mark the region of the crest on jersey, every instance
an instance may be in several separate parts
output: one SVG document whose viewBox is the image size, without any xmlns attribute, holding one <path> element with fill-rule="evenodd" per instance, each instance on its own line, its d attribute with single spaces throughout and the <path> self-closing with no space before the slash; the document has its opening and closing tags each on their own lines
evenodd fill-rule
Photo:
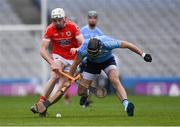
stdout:
<svg viewBox="0 0 180 127">
<path fill-rule="evenodd" d="M 66 34 L 67 36 L 71 36 L 71 32 L 69 31 L 67 31 Z"/>
<path fill-rule="evenodd" d="M 80 30 L 79 26 L 76 26 L 76 29 L 79 30 Z"/>
</svg>

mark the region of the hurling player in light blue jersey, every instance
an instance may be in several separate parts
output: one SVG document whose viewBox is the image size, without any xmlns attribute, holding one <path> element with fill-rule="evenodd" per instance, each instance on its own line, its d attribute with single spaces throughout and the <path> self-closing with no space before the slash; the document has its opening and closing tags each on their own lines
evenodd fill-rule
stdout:
<svg viewBox="0 0 180 127">
<path fill-rule="evenodd" d="M 81 32 L 83 35 L 85 39 L 90 39 L 92 37 L 99 36 L 103 35 L 103 32 L 97 27 L 98 15 L 96 11 L 92 10 L 88 12 L 88 24 L 85 26 L 81 28 Z"/>
<path fill-rule="evenodd" d="M 87 94 L 86 89 L 90 86 L 92 82 L 98 74 L 100 74 L 102 70 L 105 72 L 115 89 L 117 90 L 118 96 L 125 108 L 126 113 L 127 111 L 128 116 L 133 116 L 134 114 L 134 109 L 135 107 L 133 103 L 128 101 L 127 95 L 125 90 L 119 79 L 119 73 L 116 64 L 116 62 L 112 53 L 112 50 L 118 48 L 126 48 L 132 51 L 140 56 L 147 62 L 151 62 L 152 60 L 151 55 L 149 54 L 144 53 L 143 51 L 133 44 L 129 42 L 125 41 L 116 40 L 110 37 L 106 36 L 98 36 L 100 37 L 93 38 L 86 40 L 84 44 L 78 52 L 78 56 L 74 62 L 71 68 L 69 73 L 72 75 L 75 71 L 77 67 L 80 63 L 84 57 L 87 57 L 87 64 L 84 69 L 82 74 L 83 78 L 81 81 L 83 82 L 83 85 L 80 84 L 78 87 L 78 94 L 81 96 L 87 96 Z"/>
</svg>

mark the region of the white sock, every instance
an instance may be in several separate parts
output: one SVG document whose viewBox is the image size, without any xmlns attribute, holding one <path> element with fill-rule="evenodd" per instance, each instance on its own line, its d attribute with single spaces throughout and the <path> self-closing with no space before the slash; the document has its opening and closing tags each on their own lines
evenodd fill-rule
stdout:
<svg viewBox="0 0 180 127">
<path fill-rule="evenodd" d="M 126 99 L 125 98 L 122 102 L 123 106 L 124 104 L 125 110 L 126 111 L 129 101 Z"/>
</svg>

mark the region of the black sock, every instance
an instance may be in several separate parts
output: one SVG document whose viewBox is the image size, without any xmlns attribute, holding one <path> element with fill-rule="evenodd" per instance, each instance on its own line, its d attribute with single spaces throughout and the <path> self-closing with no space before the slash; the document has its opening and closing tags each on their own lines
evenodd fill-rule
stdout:
<svg viewBox="0 0 180 127">
<path fill-rule="evenodd" d="M 87 101 L 88 96 L 81 96 L 80 101 L 80 105 L 84 105 Z"/>
<path fill-rule="evenodd" d="M 44 105 L 47 109 L 49 107 L 51 103 L 49 102 L 51 101 L 47 100 L 43 102 Z"/>
</svg>

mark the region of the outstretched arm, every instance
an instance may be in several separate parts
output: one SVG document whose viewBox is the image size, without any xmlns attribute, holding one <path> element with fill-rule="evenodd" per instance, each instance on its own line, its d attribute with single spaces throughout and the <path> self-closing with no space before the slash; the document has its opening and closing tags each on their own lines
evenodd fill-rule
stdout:
<svg viewBox="0 0 180 127">
<path fill-rule="evenodd" d="M 139 48 L 133 44 L 129 42 L 125 41 L 121 41 L 121 46 L 119 47 L 123 48 L 127 48 L 134 52 L 143 57 L 146 62 L 151 62 L 152 60 L 152 58 L 150 54 L 147 54 L 145 53 Z"/>
</svg>

